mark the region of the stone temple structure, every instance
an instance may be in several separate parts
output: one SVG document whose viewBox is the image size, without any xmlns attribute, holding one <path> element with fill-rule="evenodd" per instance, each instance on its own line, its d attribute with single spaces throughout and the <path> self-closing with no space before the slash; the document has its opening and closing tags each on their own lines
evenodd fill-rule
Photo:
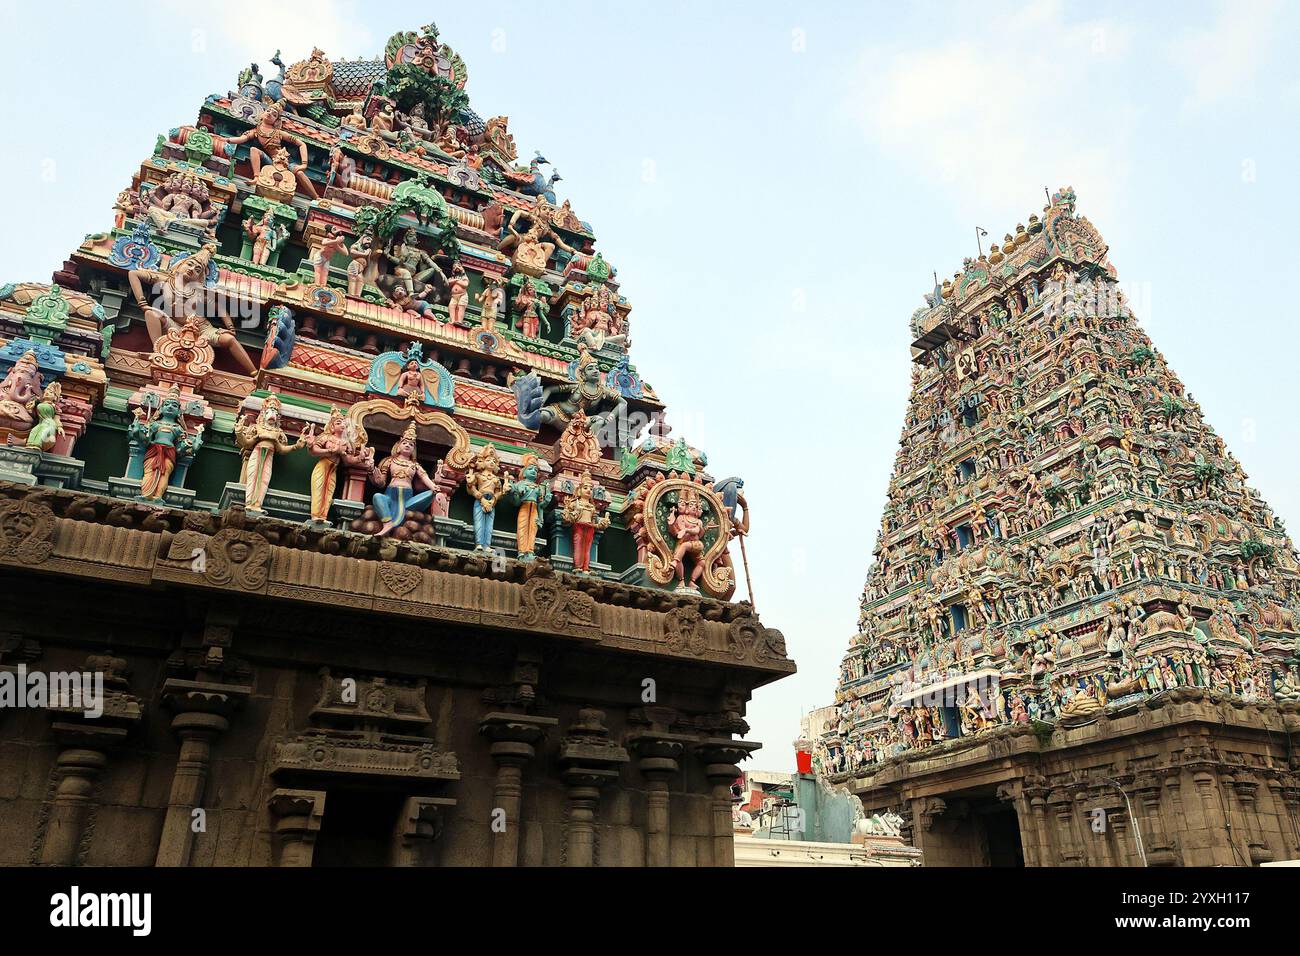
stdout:
<svg viewBox="0 0 1300 956">
<path fill-rule="evenodd" d="M 896 811 L 927 865 L 1251 865 L 1300 857 L 1300 647 L 1300 580 L 1294 543 L 1133 317 L 1096 228 L 1076 212 L 1074 191 L 1064 188 L 1043 212 L 934 289 L 912 319 L 913 388 L 856 634 L 844 658 L 834 707 L 822 714 L 815 756 L 819 771 L 861 796 L 866 813 Z"/>
<path fill-rule="evenodd" d="M 762 625 L 749 602 L 734 601 L 749 516 L 740 479 L 711 477 L 704 453 L 670 434 L 661 400 L 628 359 L 630 304 L 587 223 L 553 192 L 560 178 L 541 155 L 522 165 L 504 116 L 484 120 L 468 106 L 466 65 L 431 26 L 393 36 L 379 59 L 334 62 L 318 49 L 302 62 L 244 69 L 233 90 L 207 97 L 194 123 L 164 132 L 117 199 L 111 229 L 86 237 L 48 283 L 0 285 L 0 864 L 119 865 L 731 865 L 731 785 L 751 750 L 744 713 L 753 688 L 793 672 L 780 632 Z"/>
</svg>

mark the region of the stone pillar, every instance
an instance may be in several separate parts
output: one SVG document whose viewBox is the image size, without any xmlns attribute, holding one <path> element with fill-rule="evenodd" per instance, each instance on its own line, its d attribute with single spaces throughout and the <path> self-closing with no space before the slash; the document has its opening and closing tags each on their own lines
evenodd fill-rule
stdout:
<svg viewBox="0 0 1300 956">
<path fill-rule="evenodd" d="M 104 696 L 100 717 L 89 717 L 86 713 L 87 699 L 52 701 L 47 709 L 53 720 L 51 726 L 54 736 L 64 747 L 56 760 L 55 773 L 57 780 L 42 841 L 35 859 L 39 864 L 69 866 L 78 863 L 82 841 L 95 806 L 94 791 L 99 779 L 108 766 L 110 751 L 125 739 L 144 717 L 140 699 L 130 694 L 126 661 L 111 655 L 90 654 L 85 661 L 84 674 L 102 675 Z"/>
<path fill-rule="evenodd" d="M 536 746 L 544 737 L 548 729 L 559 722 L 554 718 L 506 713 L 489 713 L 480 723 L 479 732 L 491 740 L 490 753 L 497 767 L 493 799 L 493 812 L 499 810 L 504 812 L 504 829 L 493 833 L 493 867 L 513 867 L 518 865 L 518 850 L 521 825 L 522 769 L 536 755 Z"/>
<path fill-rule="evenodd" d="M 87 818 L 94 804 L 93 793 L 96 781 L 107 765 L 107 755 L 99 750 L 69 747 L 58 756 L 56 767 L 58 781 L 50 809 L 43 843 L 38 858 L 40 865 L 75 866 Z"/>
<path fill-rule="evenodd" d="M 704 771 L 711 787 L 712 815 L 712 865 L 716 867 L 729 867 L 734 865 L 734 838 L 731 808 L 732 804 L 730 786 L 742 774 L 736 765 L 761 747 L 761 743 L 721 738 L 703 741 L 695 746 L 695 754 L 704 764 Z"/>
<path fill-rule="evenodd" d="M 1133 798 L 1136 816 L 1133 824 L 1141 835 L 1149 866 L 1174 866 L 1178 860 L 1172 843 L 1168 838 L 1161 812 L 1163 785 L 1160 779 L 1153 774 L 1136 778 L 1133 787 Z"/>
<path fill-rule="evenodd" d="M 279 851 L 278 865 L 282 867 L 310 867 L 313 861 L 314 845 L 322 824 L 326 795 L 325 791 L 313 791 L 278 789 L 272 793 L 268 801 L 268 806 L 274 819 L 274 828 Z"/>
<path fill-rule="evenodd" d="M 568 789 L 569 815 L 565 847 L 565 866 L 585 867 L 595 865 L 595 818 L 601 788 L 619 777 L 619 766 L 629 760 L 626 750 L 608 739 L 604 712 L 591 708 L 583 708 L 561 743 L 559 757 L 562 777 Z"/>
<path fill-rule="evenodd" d="M 252 691 L 249 687 L 168 678 L 163 687 L 163 701 L 176 714 L 171 725 L 181 741 L 155 866 L 188 866 L 193 840 L 193 811 L 200 807 L 207 781 L 213 743 L 229 726 L 227 715 L 242 703 Z"/>
<path fill-rule="evenodd" d="M 1033 821 L 1033 828 L 1036 835 L 1037 851 L 1035 855 L 1035 862 L 1031 864 L 1027 858 L 1025 864 L 1039 866 L 1054 866 L 1059 860 L 1059 854 L 1050 835 L 1047 816 L 1049 791 L 1044 780 L 1040 776 L 1024 787 L 1023 794 Z"/>
<path fill-rule="evenodd" d="M 630 736 L 628 742 L 637 761 L 638 769 L 647 782 L 646 849 L 646 866 L 665 867 L 670 865 L 670 838 L 669 793 L 671 780 L 679 772 L 681 755 L 689 738 L 682 735 L 647 731 Z"/>
</svg>

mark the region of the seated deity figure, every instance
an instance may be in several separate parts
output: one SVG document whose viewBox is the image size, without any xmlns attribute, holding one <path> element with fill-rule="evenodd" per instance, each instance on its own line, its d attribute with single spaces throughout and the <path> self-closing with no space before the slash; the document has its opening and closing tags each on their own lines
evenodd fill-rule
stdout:
<svg viewBox="0 0 1300 956">
<path fill-rule="evenodd" d="M 173 223 L 200 229 L 210 237 L 215 235 L 216 219 L 220 211 L 211 206 L 207 186 L 197 177 L 187 173 L 175 173 L 161 184 L 146 194 L 143 201 L 142 215 L 156 232 L 163 233 Z"/>
<path fill-rule="evenodd" d="M 416 459 L 416 426 L 413 422 L 394 446 L 391 454 L 371 471 L 370 478 L 375 485 L 384 490 L 373 496 L 372 503 L 377 514 L 385 522 L 376 536 L 384 536 L 403 523 L 408 513 L 425 510 L 434 499 L 435 483 Z M 417 479 L 426 489 L 418 493 L 413 489 Z"/>
<path fill-rule="evenodd" d="M 0 383 L 0 426 L 24 436 L 30 432 L 34 422 L 32 407 L 42 393 L 42 381 L 35 352 L 29 349 L 18 360 Z"/>
<path fill-rule="evenodd" d="M 261 114 L 255 127 L 242 135 L 226 140 L 227 144 L 236 145 L 251 141 L 254 145 L 249 147 L 249 160 L 254 180 L 258 176 L 264 163 L 273 162 L 276 152 L 291 146 L 297 149 L 300 163 L 289 167 L 293 173 L 299 188 L 312 199 L 320 198 L 315 185 L 306 174 L 309 158 L 307 146 L 303 140 L 286 132 L 282 127 L 283 113 L 278 105 L 273 104 L 266 107 Z"/>
<path fill-rule="evenodd" d="M 178 261 L 174 258 L 167 270 L 135 269 L 128 271 L 128 280 L 135 302 L 143 310 L 151 341 L 155 344 L 170 329 L 193 323 L 198 327 L 204 339 L 214 346 L 226 349 L 247 375 L 256 375 L 256 367 L 236 337 L 233 323 L 219 302 L 213 297 L 212 308 L 223 327 L 215 327 L 206 315 L 208 298 L 206 280 L 212 258 L 216 251 L 216 243 L 208 243 L 198 252 Z M 155 305 L 151 305 L 145 296 L 144 285 L 151 282 Z"/>
</svg>

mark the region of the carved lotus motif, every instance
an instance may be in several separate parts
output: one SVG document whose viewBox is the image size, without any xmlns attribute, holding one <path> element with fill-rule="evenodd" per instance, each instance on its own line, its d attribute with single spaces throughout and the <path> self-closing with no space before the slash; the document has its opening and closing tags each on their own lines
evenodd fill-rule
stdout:
<svg viewBox="0 0 1300 956">
<path fill-rule="evenodd" d="M 421 582 L 422 575 L 419 569 L 408 565 L 403 565 L 390 562 L 384 562 L 379 565 L 378 575 L 386 587 L 396 596 L 403 597 L 412 592 Z"/>
</svg>

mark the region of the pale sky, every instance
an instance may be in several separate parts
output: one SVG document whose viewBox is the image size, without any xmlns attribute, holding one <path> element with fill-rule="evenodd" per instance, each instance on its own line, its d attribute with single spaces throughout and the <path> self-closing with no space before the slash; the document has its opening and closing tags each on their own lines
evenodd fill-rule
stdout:
<svg viewBox="0 0 1300 956">
<path fill-rule="evenodd" d="M 1103 234 L 1137 316 L 1273 508 L 1300 529 L 1297 333 L 1290 315 L 1300 274 L 1300 196 L 1293 177 L 1300 159 L 1300 13 L 1281 3 L 971 3 L 575 2 L 454 4 L 263 0 L 0 3 L 10 42 L 0 64 L 6 143 L 0 154 L 0 281 L 47 280 L 84 235 L 111 225 L 111 203 L 162 131 L 193 121 L 206 94 L 229 91 L 246 62 L 298 61 L 319 45 L 333 59 L 376 56 L 390 34 L 433 20 L 468 63 L 471 104 L 483 116 L 506 114 L 523 158 L 540 149 L 564 175 L 558 191 L 589 222 L 632 303 L 632 360 L 668 403 L 677 433 L 707 451 L 715 476 L 742 475 L 754 514 L 748 557 L 763 621 L 783 630 L 800 673 L 758 692 L 750 708 L 751 737 L 767 744 L 749 766 L 789 770 L 800 713 L 831 701 L 875 538 L 909 391 L 908 319 L 924 292 L 974 254 L 977 225 L 995 242 L 1045 205 L 1044 187 L 1075 186 L 1079 209 Z"/>
</svg>

